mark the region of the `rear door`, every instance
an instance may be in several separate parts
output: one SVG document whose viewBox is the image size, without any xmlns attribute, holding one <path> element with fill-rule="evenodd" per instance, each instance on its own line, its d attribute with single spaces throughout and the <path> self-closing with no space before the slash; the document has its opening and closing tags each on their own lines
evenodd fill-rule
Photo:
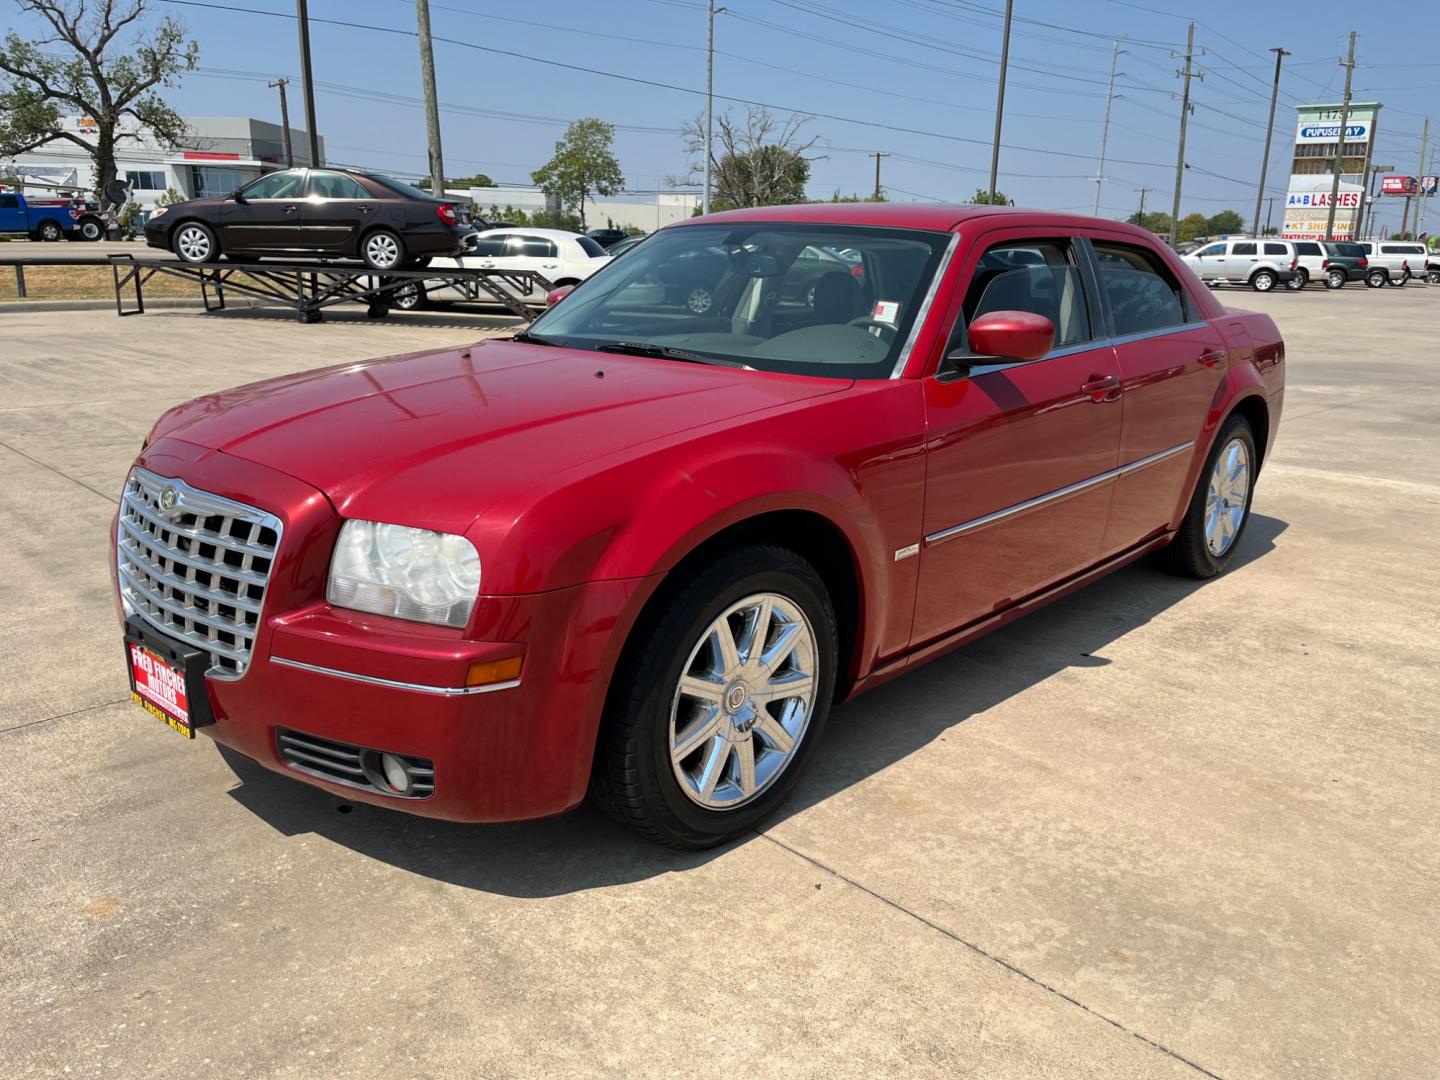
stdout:
<svg viewBox="0 0 1440 1080">
<path fill-rule="evenodd" d="M 1247 281 L 1259 260 L 1258 244 L 1253 241 L 1239 241 L 1230 243 L 1225 260 L 1225 278 L 1230 281 Z"/>
<path fill-rule="evenodd" d="M 304 207 L 302 212 L 306 241 L 315 251 L 352 254 L 358 253 L 359 232 L 370 222 L 375 220 L 380 204 L 357 180 L 347 174 L 331 170 L 310 170 Z"/>
<path fill-rule="evenodd" d="M 220 214 L 221 246 L 227 253 L 241 253 L 247 250 L 300 252 L 306 250 L 304 223 L 305 169 L 293 169 L 270 173 L 238 192 L 240 199 L 230 198 L 223 203 Z"/>
<path fill-rule="evenodd" d="M 1082 272 L 1083 252 L 1072 238 L 1029 234 L 1013 229 L 991 233 L 957 313 L 946 357 L 966 356 L 966 327 L 980 315 L 997 310 L 1022 310 L 1044 315 L 1056 326 L 1055 346 L 1044 358 L 1026 363 L 993 356 L 947 361 L 924 381 L 927 422 L 927 477 L 920 570 L 912 640 L 917 645 L 983 618 L 1086 568 L 1100 558 L 1111 498 L 1109 482 L 1117 462 L 1121 431 L 1120 379 L 1113 348 L 1108 343 L 1093 281 Z"/>
<path fill-rule="evenodd" d="M 1158 254 L 1142 245 L 1097 233 L 1090 241 L 1107 324 L 1121 380 L 1122 427 L 1117 478 L 1103 547 L 1106 554 L 1117 552 L 1166 529 L 1184 495 L 1188 470 L 1210 407 L 1230 359 L 1223 334 L 1202 317 L 1183 284 Z"/>
</svg>

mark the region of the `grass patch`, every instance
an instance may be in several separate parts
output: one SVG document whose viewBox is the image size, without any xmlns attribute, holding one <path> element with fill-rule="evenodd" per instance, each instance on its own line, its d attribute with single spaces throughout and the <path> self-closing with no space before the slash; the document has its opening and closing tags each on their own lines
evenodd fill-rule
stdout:
<svg viewBox="0 0 1440 1080">
<path fill-rule="evenodd" d="M 61 300 L 84 299 L 109 300 L 114 299 L 114 284 L 111 268 L 103 266 L 77 266 L 51 265 L 24 267 L 27 292 L 26 300 Z M 200 298 L 199 283 L 179 279 L 168 275 L 155 274 L 143 287 L 146 298 Z M 14 267 L 0 265 L 0 302 L 19 300 Z M 133 299 L 133 285 L 128 295 Z"/>
</svg>

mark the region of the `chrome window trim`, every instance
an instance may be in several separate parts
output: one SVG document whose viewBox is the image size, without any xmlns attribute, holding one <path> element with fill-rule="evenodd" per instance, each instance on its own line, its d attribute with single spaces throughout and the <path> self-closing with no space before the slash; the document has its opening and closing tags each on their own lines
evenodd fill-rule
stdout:
<svg viewBox="0 0 1440 1080">
<path fill-rule="evenodd" d="M 1135 342 L 1208 327 L 1209 323 L 1204 320 L 1194 320 L 1184 323 L 1132 334 L 1113 337 L 1107 340 L 1107 344 L 1114 346 Z"/>
<path fill-rule="evenodd" d="M 518 679 L 475 687 L 448 687 L 394 680 L 320 666 L 272 655 L 270 661 L 276 664 L 310 672 L 367 684 L 415 692 L 449 697 L 482 694 L 505 690 L 518 687 L 522 681 Z"/>
<path fill-rule="evenodd" d="M 968 378 L 1035 364 L 1096 349 L 1110 348 L 1135 342 L 1163 337 L 1191 330 L 1207 328 L 1210 324 L 1203 320 L 1190 322 L 1124 336 L 1103 338 L 1056 349 L 1036 360 L 1026 361 L 1020 360 L 972 365 L 966 371 L 957 373 L 955 377 Z M 946 374 L 938 371 L 937 375 Z"/>
<path fill-rule="evenodd" d="M 888 378 L 897 379 L 902 376 L 938 293 L 941 281 L 945 278 L 958 247 L 961 235 L 957 232 L 952 232 L 950 240 L 942 256 L 926 292 L 922 299 L 909 335 L 898 356 L 896 364 Z"/>
<path fill-rule="evenodd" d="M 1041 507 L 1055 503 L 1129 475 L 1189 450 L 1195 446 L 1195 440 L 1190 440 L 1080 481 L 926 536 L 926 545 L 933 545 L 977 531 L 996 523 Z"/>
</svg>

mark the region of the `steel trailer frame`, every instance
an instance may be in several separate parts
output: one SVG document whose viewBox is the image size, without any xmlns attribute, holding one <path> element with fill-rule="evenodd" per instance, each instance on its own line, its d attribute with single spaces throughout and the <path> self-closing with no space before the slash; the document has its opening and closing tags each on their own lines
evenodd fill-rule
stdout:
<svg viewBox="0 0 1440 1080">
<path fill-rule="evenodd" d="M 132 253 L 117 253 L 101 258 L 60 259 L 34 258 L 0 259 L 0 266 L 14 266 L 20 299 L 26 296 L 24 271 L 27 266 L 109 266 L 112 271 L 118 317 L 144 313 L 144 284 L 158 273 L 198 283 L 205 311 L 224 311 L 226 290 L 294 308 L 301 323 L 321 322 L 323 308 L 349 303 L 364 303 L 371 318 L 388 316 L 398 289 L 412 281 L 425 294 L 447 287 L 457 288 L 470 300 L 496 303 L 528 323 L 539 313 L 522 299 L 536 290 L 549 293 L 554 283 L 537 272 L 474 268 L 417 268 L 377 272 L 367 267 L 319 260 L 302 261 L 258 260 L 194 264 L 175 261 L 136 259 Z M 125 307 L 126 292 L 133 287 L 134 307 Z"/>
</svg>

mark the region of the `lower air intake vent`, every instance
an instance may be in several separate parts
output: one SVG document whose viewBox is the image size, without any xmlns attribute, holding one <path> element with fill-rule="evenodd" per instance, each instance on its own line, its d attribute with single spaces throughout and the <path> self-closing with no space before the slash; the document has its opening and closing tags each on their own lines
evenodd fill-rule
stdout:
<svg viewBox="0 0 1440 1080">
<path fill-rule="evenodd" d="M 331 782 L 399 798 L 423 799 L 434 795 L 434 763 L 427 759 L 390 753 L 347 744 L 292 730 L 277 727 L 277 745 L 282 760 L 294 770 Z"/>
</svg>

